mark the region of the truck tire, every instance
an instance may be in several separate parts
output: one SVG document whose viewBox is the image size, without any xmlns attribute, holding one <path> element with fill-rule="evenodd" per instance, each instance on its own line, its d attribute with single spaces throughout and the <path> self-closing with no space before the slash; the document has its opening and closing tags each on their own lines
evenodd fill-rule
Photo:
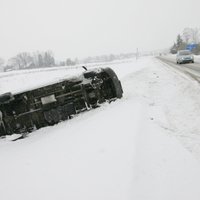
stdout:
<svg viewBox="0 0 200 200">
<path fill-rule="evenodd" d="M 110 68 L 105 68 L 104 71 L 108 74 L 112 81 L 113 85 L 115 89 L 117 99 L 118 98 L 122 98 L 122 96 L 123 92 L 121 83 L 118 78 L 115 72 Z"/>
<path fill-rule="evenodd" d="M 13 94 L 9 92 L 1 95 L 0 96 L 0 104 L 3 104 L 8 103 L 14 99 L 13 95 L 11 95 Z"/>
</svg>

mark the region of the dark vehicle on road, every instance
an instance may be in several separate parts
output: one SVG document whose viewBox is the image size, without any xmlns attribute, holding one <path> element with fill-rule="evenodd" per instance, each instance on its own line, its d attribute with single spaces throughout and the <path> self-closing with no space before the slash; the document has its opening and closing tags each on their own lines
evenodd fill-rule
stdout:
<svg viewBox="0 0 200 200">
<path fill-rule="evenodd" d="M 188 63 L 194 63 L 194 57 L 191 51 L 187 50 L 181 50 L 177 52 L 176 59 L 177 64 Z"/>
<path fill-rule="evenodd" d="M 24 135 L 27 133 L 40 128 L 56 124 L 60 122 L 71 118 L 78 113 L 98 107 L 101 104 L 107 101 L 109 102 L 122 97 L 123 92 L 121 84 L 117 76 L 113 70 L 109 68 L 100 68 L 90 71 L 86 71 L 78 77 L 74 77 L 37 88 L 15 94 L 9 92 L 5 94 L 0 95 L 0 136 L 14 134 L 14 133 Z"/>
</svg>

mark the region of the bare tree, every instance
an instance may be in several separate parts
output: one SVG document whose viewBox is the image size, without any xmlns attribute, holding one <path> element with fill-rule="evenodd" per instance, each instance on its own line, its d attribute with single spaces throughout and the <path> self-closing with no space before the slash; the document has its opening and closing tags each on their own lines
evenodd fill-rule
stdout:
<svg viewBox="0 0 200 200">
<path fill-rule="evenodd" d="M 183 41 L 187 43 L 187 44 L 192 43 L 198 44 L 200 41 L 200 29 L 198 28 L 185 28 L 183 31 L 183 36 L 182 34 Z"/>
<path fill-rule="evenodd" d="M 55 66 L 55 61 L 52 51 L 48 51 L 44 52 L 44 59 L 45 67 L 50 67 Z"/>
<path fill-rule="evenodd" d="M 9 63 L 15 67 L 17 69 L 24 69 L 29 67 L 33 62 L 33 60 L 29 53 L 25 52 L 21 53 L 17 54 L 18 55 L 14 57 L 10 59 L 9 58 Z"/>
<path fill-rule="evenodd" d="M 4 59 L 0 58 L 0 71 L 4 70 L 3 69 L 3 66 L 5 62 Z"/>
<path fill-rule="evenodd" d="M 187 43 L 188 45 L 190 38 L 191 40 L 191 28 L 185 28 L 183 31 L 183 36 L 182 34 L 183 41 Z"/>
<path fill-rule="evenodd" d="M 14 58 L 10 58 L 8 61 L 9 66 L 12 66 L 16 69 L 21 69 L 21 64 L 20 60 L 16 57 L 12 57 Z"/>
<path fill-rule="evenodd" d="M 196 28 L 192 29 L 192 39 L 193 43 L 198 44 L 200 41 L 200 29 L 199 28 Z"/>
<path fill-rule="evenodd" d="M 0 67 L 4 65 L 5 62 L 3 58 L 0 58 Z"/>
</svg>

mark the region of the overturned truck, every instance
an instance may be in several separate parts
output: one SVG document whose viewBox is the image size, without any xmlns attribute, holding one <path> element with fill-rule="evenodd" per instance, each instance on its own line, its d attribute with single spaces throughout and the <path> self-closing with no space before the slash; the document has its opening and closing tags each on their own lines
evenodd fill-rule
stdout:
<svg viewBox="0 0 200 200">
<path fill-rule="evenodd" d="M 27 133 L 40 128 L 56 124 L 60 122 L 71 118 L 78 113 L 98 107 L 102 103 L 109 101 L 109 102 L 122 97 L 123 92 L 120 81 L 119 81 L 117 76 L 113 70 L 109 68 L 100 68 L 94 70 L 86 71 L 79 76 L 70 78 L 37 88 L 15 94 L 7 93 L 0 95 L 0 136 L 14 134 L 14 133 L 24 135 Z"/>
</svg>

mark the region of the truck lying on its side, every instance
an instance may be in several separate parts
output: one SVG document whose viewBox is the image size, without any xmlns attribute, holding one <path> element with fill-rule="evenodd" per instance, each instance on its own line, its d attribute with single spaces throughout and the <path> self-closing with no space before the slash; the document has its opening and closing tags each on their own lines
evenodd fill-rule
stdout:
<svg viewBox="0 0 200 200">
<path fill-rule="evenodd" d="M 53 125 L 68 119 L 81 112 L 97 107 L 102 103 L 107 101 L 111 101 L 122 97 L 123 92 L 121 84 L 117 76 L 113 70 L 109 68 L 98 68 L 98 69 L 86 71 L 78 77 L 74 77 L 67 79 L 58 82 L 15 94 L 10 93 L 10 92 L 0 95 L 0 136 L 6 135 L 17 134 L 25 135 L 27 133 L 43 127 Z"/>
</svg>

